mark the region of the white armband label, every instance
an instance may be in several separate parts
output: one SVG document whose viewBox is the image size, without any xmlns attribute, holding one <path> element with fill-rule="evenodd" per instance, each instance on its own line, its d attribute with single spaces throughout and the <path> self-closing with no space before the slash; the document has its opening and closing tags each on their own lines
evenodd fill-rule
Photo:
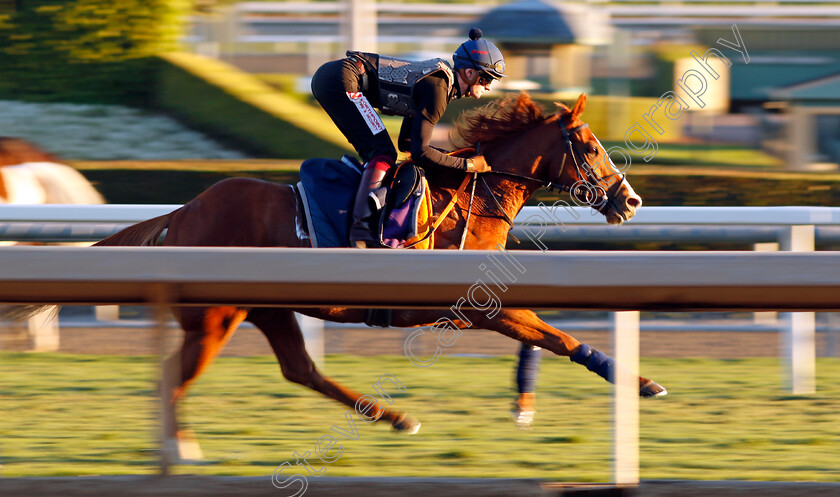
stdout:
<svg viewBox="0 0 840 497">
<path fill-rule="evenodd" d="M 360 92 L 347 92 L 347 96 L 355 105 L 359 111 L 367 125 L 373 134 L 377 134 L 385 130 L 385 127 L 380 118 L 365 96 Z"/>
</svg>

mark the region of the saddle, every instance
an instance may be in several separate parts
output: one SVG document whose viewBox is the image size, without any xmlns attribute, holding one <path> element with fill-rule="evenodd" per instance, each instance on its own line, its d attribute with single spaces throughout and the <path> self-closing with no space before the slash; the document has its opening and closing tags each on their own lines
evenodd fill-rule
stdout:
<svg viewBox="0 0 840 497">
<path fill-rule="evenodd" d="M 308 237 L 313 248 L 324 247 L 349 247 L 349 229 L 354 198 L 362 175 L 363 167 L 356 159 L 345 155 L 341 160 L 323 159 L 311 159 L 304 162 L 300 169 L 300 181 L 295 186 L 298 200 L 299 214 L 296 224 L 301 239 Z M 423 170 L 410 161 L 405 161 L 398 166 L 385 186 L 371 192 L 371 200 L 375 207 L 377 225 L 373 231 L 383 248 L 399 248 L 432 249 L 434 245 L 434 231 L 456 202 L 459 195 L 465 190 L 472 175 L 467 175 L 449 203 L 432 223 L 433 211 L 430 191 Z M 392 309 L 369 309 L 365 322 L 369 326 L 390 327 Z"/>
<path fill-rule="evenodd" d="M 430 193 L 423 169 L 418 167 L 411 161 L 406 161 L 398 165 L 388 187 L 383 208 L 380 213 L 379 222 L 374 233 L 378 235 L 381 244 L 391 248 L 404 248 L 431 249 L 434 245 L 434 233 L 432 226 L 433 211 Z"/>
<path fill-rule="evenodd" d="M 349 229 L 352 205 L 361 177 L 363 166 L 352 157 L 344 156 L 341 160 L 321 159 L 311 159 L 304 162 L 300 169 L 300 182 L 295 186 L 306 222 L 303 227 L 310 239 L 313 247 L 349 247 Z M 375 209 L 374 219 L 378 221 L 373 231 L 378 238 L 382 247 L 430 249 L 435 245 L 432 224 L 433 213 L 430 193 L 423 170 L 407 160 L 399 165 L 385 186 L 371 192 L 371 201 Z"/>
</svg>

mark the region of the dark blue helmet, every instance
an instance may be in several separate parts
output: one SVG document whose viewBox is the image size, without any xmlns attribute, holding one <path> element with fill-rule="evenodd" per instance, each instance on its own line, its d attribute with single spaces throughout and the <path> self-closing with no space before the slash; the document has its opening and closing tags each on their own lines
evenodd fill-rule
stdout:
<svg viewBox="0 0 840 497">
<path fill-rule="evenodd" d="M 456 69 L 465 68 L 473 69 L 487 73 L 496 79 L 504 78 L 505 64 L 504 59 L 500 50 L 491 42 L 481 39 L 483 32 L 478 28 L 472 28 L 469 33 L 470 40 L 461 44 L 453 55 L 454 66 Z"/>
</svg>

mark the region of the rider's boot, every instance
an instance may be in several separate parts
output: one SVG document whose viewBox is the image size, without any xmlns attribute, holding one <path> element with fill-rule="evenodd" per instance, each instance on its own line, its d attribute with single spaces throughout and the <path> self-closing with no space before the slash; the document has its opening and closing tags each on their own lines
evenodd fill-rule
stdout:
<svg viewBox="0 0 840 497">
<path fill-rule="evenodd" d="M 363 248 L 380 246 L 378 240 L 374 237 L 371 228 L 372 217 L 374 213 L 371 206 L 370 192 L 380 187 L 382 182 L 388 171 L 393 165 L 393 159 L 387 156 L 377 156 L 370 160 L 364 169 L 358 190 L 355 197 L 352 216 L 352 222 L 349 233 L 350 247 Z"/>
</svg>

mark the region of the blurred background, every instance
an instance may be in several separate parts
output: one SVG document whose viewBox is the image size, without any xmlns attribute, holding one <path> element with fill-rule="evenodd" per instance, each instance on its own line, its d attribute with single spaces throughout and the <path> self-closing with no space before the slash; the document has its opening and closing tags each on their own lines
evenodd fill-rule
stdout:
<svg viewBox="0 0 840 497">
<path fill-rule="evenodd" d="M 450 56 L 475 25 L 504 52 L 509 78 L 493 86 L 489 99 L 526 90 L 550 110 L 555 101 L 573 102 L 582 91 L 589 95 L 584 119 L 606 147 L 622 147 L 633 160 L 627 176 L 647 206 L 838 206 L 840 195 L 840 1 L 711 0 L 461 1 L 0 0 L 0 136 L 21 139 L 0 148 L 0 167 L 50 160 L 77 170 L 110 204 L 183 204 L 220 179 L 241 175 L 294 184 L 303 158 L 340 156 L 353 150 L 311 96 L 308 80 L 321 64 L 354 49 L 414 59 Z M 642 406 L 642 478 L 839 480 L 838 315 L 816 314 L 817 394 L 797 395 L 784 389 L 784 322 L 774 313 L 642 313 L 642 369 L 675 392 L 664 401 Z M 387 369 L 406 382 L 409 392 L 395 396 L 430 427 L 429 438 L 405 443 L 382 430 L 365 433 L 329 471 L 329 475 L 516 476 L 592 481 L 607 480 L 609 388 L 563 361 L 544 361 L 537 423 L 531 432 L 517 432 L 508 418 L 516 342 L 478 332 L 466 333 L 439 367 L 419 370 L 401 358 L 405 332 L 329 326 L 319 334 L 327 373 L 363 392 Z M 25 323 L 0 327 L 0 460 L 5 475 L 116 474 L 153 472 L 153 408 L 132 411 L 132 401 L 151 406 L 156 344 L 149 333 L 149 312 L 139 306 L 116 309 L 65 308 L 58 327 L 41 336 Z M 235 336 L 222 359 L 192 393 L 185 412 L 214 464 L 182 471 L 262 476 L 306 446 L 344 414 L 338 405 L 284 382 L 260 334 L 248 327 Z M 722 226 L 576 228 L 547 242 L 551 249 L 786 250 L 779 227 Z M 608 313 L 544 313 L 545 318 L 587 342 L 610 351 Z M 436 132 L 436 144 L 447 149 L 450 124 L 462 111 L 487 101 L 453 101 Z M 839 226 L 817 227 L 810 249 L 835 250 L 840 246 Z M 70 203 L 41 196 L 14 198 L 7 187 L 2 201 Z M 674 118 L 663 115 L 669 98 L 689 103 Z M 81 431 L 75 405 L 98 415 Z M 565 198 L 541 191 L 530 203 Z M 375 468 L 365 456 L 372 451 L 385 455 Z M 394 138 L 401 120 L 385 117 Z M 12 173 L 0 168 L 0 177 L 12 185 Z M 27 188 L 40 189 L 33 174 Z M 125 426 L 141 427 L 126 435 Z"/>
</svg>

